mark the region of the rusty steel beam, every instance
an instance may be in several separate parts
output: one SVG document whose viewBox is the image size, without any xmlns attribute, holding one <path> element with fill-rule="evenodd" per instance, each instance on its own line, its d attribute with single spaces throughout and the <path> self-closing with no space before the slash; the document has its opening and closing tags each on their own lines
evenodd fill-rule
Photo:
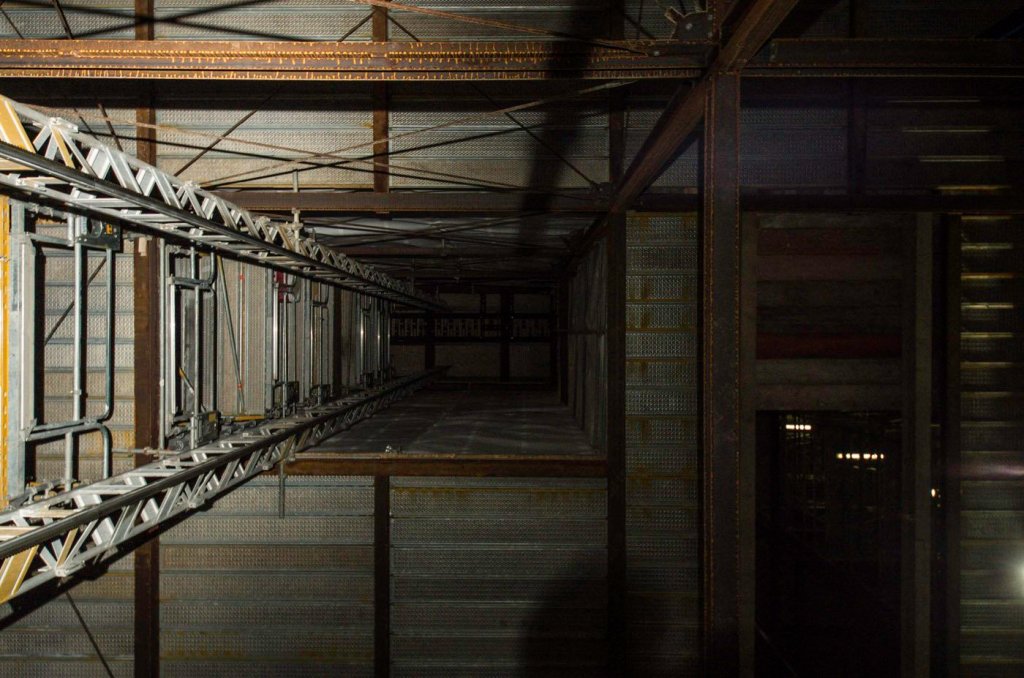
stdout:
<svg viewBox="0 0 1024 678">
<path fill-rule="evenodd" d="M 658 40 L 619 41 L 620 47 L 594 46 L 571 42 L 536 41 L 320 42 L 263 42 L 154 40 L 142 44 L 117 40 L 0 40 L 0 77 L 61 78 L 121 78 L 149 80 L 404 81 L 690 78 L 699 76 L 706 63 L 708 43 Z"/>
<path fill-rule="evenodd" d="M 766 42 L 796 4 L 798 0 L 755 0 L 739 20 L 735 29 L 703 77 L 694 84 L 686 83 L 678 89 L 616 188 L 610 204 L 611 212 L 620 212 L 630 208 L 635 200 L 659 176 L 670 161 L 681 149 L 704 116 L 705 101 L 710 92 L 709 81 L 719 75 L 739 73 Z"/>
<path fill-rule="evenodd" d="M 742 72 L 746 77 L 867 77 L 1024 76 L 1024 46 L 1020 40 L 950 39 L 773 39 L 761 50 L 771 33 L 760 28 L 754 21 L 776 22 L 769 12 L 751 16 L 753 7 L 713 63 L 708 60 L 710 44 L 702 41 L 622 40 L 613 47 L 549 41 L 309 42 L 257 42 L 152 40 L 141 46 L 125 40 L 0 40 L 0 77 L 162 80 L 425 81 L 602 79 L 621 80 L 697 78 L 707 72 Z"/>
</svg>

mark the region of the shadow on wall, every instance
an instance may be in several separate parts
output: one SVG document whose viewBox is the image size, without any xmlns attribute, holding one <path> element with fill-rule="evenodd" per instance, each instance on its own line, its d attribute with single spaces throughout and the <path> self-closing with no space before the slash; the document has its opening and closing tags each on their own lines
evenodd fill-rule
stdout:
<svg viewBox="0 0 1024 678">
<path fill-rule="evenodd" d="M 596 569 L 592 562 L 578 562 L 562 576 L 552 580 L 525 630 L 518 675 L 545 678 L 576 678 L 614 676 L 609 666 L 607 577 L 604 569 Z M 653 622 L 650 627 L 652 634 L 648 634 L 641 640 L 644 647 L 656 648 L 660 646 L 663 624 L 645 617 L 645 621 Z"/>
</svg>

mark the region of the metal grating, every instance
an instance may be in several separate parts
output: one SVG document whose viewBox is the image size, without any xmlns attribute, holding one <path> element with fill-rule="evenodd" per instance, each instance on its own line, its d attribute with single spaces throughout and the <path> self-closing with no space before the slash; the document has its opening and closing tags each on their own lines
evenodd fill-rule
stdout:
<svg viewBox="0 0 1024 678">
<path fill-rule="evenodd" d="M 700 620 L 698 464 L 697 418 L 699 414 L 698 379 L 695 367 L 697 345 L 698 245 L 696 216 L 690 214 L 664 215 L 633 213 L 628 216 L 626 375 L 627 556 L 627 618 L 630 637 L 628 648 L 629 671 L 637 675 L 685 675 L 697 670 Z"/>
<path fill-rule="evenodd" d="M 606 492 L 604 480 L 546 479 L 470 479 L 394 478 L 391 491 L 392 675 L 587 675 L 599 673 L 604 665 L 606 621 Z"/>
</svg>

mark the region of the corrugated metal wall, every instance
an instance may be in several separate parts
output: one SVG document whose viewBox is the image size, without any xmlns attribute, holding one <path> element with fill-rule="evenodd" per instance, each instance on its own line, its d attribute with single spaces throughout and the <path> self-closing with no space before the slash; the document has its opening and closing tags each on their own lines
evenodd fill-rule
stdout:
<svg viewBox="0 0 1024 678">
<path fill-rule="evenodd" d="M 22 678 L 81 678 L 104 677 L 108 675 L 66 596 L 56 598 L 0 632 L 0 675 Z M 129 556 L 110 566 L 110 570 L 95 580 L 84 581 L 73 589 L 70 594 L 111 670 L 118 678 L 133 675 L 134 584 L 133 557 Z"/>
<path fill-rule="evenodd" d="M 964 218 L 961 223 L 962 242 L 950 244 L 961 248 L 961 455 L 960 503 L 961 671 L 965 677 L 1006 678 L 1024 674 L 1024 483 L 1019 472 L 1024 452 L 1024 425 L 1022 421 L 1021 365 L 1024 361 L 1021 308 L 1024 303 L 1024 222 L 1019 218 Z"/>
<path fill-rule="evenodd" d="M 272 477 L 254 480 L 218 501 L 209 511 L 192 517 L 167 532 L 161 539 L 161 672 L 168 677 L 263 675 L 290 676 L 360 676 L 373 674 L 373 490 L 371 478 L 288 477 L 285 492 L 286 517 L 279 517 L 277 480 Z"/>
<path fill-rule="evenodd" d="M 699 275 L 700 265 L 697 220 L 695 214 L 630 214 L 627 219 L 626 372 L 626 503 L 628 666 L 633 675 L 656 676 L 696 675 L 699 660 L 700 598 L 701 593 L 699 538 L 698 370 L 697 366 Z"/>
<path fill-rule="evenodd" d="M 913 215 L 765 214 L 749 217 L 757 220 L 757 410 L 898 410 L 901 402 L 901 346 L 905 232 L 913 226 Z"/>
<path fill-rule="evenodd" d="M 606 660 L 607 583 L 606 494 L 604 479 L 512 479 L 394 478 L 391 493 L 391 580 L 392 676 L 592 676 L 601 672 Z"/>
</svg>

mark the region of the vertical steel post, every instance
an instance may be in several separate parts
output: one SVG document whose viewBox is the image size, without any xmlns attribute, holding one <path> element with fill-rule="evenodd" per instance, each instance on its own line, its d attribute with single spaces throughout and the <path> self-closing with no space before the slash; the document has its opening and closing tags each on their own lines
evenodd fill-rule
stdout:
<svg viewBox="0 0 1024 678">
<path fill-rule="evenodd" d="M 506 382 L 511 379 L 511 343 L 512 335 L 513 293 L 507 290 L 500 293 L 500 355 L 499 372 L 501 381 Z"/>
<path fill-rule="evenodd" d="M 160 449 L 165 444 L 168 427 L 167 421 L 170 408 L 168 390 L 173 381 L 168 378 L 168 371 L 171 360 L 168 352 L 169 338 L 168 333 L 167 312 L 168 278 L 166 241 L 146 238 L 137 241 L 135 249 L 135 271 L 140 265 L 139 259 L 144 256 L 144 262 L 152 267 L 152 257 L 158 257 L 155 284 L 158 314 L 157 329 L 158 337 L 159 395 L 156 416 L 158 420 L 158 430 L 154 445 Z M 135 309 L 136 317 L 138 317 L 138 300 L 136 300 Z M 140 283 L 136 274 L 136 287 Z M 150 308 L 147 312 L 152 313 L 154 309 Z M 151 302 L 147 297 L 147 304 Z"/>
<path fill-rule="evenodd" d="M 134 260 L 134 348 L 136 356 L 160 356 L 158 361 L 137 358 L 134 363 L 135 427 L 135 446 L 158 448 L 164 446 L 168 413 L 167 390 L 174 382 L 167 373 L 175 358 L 167 353 L 166 295 L 175 293 L 167 284 L 167 254 L 164 242 L 147 238 L 136 241 Z M 135 551 L 134 578 L 134 675 L 138 678 L 158 678 L 160 672 L 159 537 L 154 537 Z M 152 165 L 157 164 L 154 97 L 150 91 L 146 107 L 136 110 L 138 158 Z M 135 0 L 136 40 L 152 40 L 154 36 L 154 0 Z M 150 462 L 148 455 L 135 454 L 136 467 Z M 154 384 L 159 384 L 158 395 L 154 397 Z"/>
<path fill-rule="evenodd" d="M 607 479 L 608 525 L 607 541 L 609 640 L 609 675 L 627 675 L 633 672 L 629 656 L 629 629 L 626 617 L 628 576 L 626 523 L 627 519 L 626 402 L 626 286 L 627 264 L 627 216 L 623 210 L 631 206 L 627 205 L 608 214 L 605 248 L 606 280 L 606 357 L 607 401 L 605 447 L 608 465 Z M 614 186 L 623 179 L 626 135 L 625 121 L 626 101 L 622 91 L 612 91 L 608 97 L 608 177 Z M 608 0 L 606 22 L 608 39 L 621 39 L 624 34 L 625 0 Z M 565 386 L 568 387 L 569 281 L 565 280 L 564 343 L 566 352 L 561 358 L 565 372 Z M 563 403 L 568 401 L 568 388 L 563 393 Z M 586 304 L 586 299 L 578 299 L 579 303 Z"/>
<path fill-rule="evenodd" d="M 7 484 L 7 496 L 15 496 L 24 492 L 26 481 L 26 444 L 23 438 L 23 430 L 29 426 L 33 416 L 35 397 L 30 359 L 35 349 L 35 287 L 35 247 L 26 234 L 26 215 L 23 203 L 11 200 L 10 205 L 10 236 L 9 287 L 5 291 L 9 303 L 8 352 L 8 377 Z"/>
<path fill-rule="evenodd" d="M 88 219 L 80 216 L 68 216 L 68 239 L 73 243 L 73 304 L 74 308 L 73 323 L 72 366 L 72 421 L 79 422 L 83 416 L 83 406 L 84 386 L 83 381 L 85 364 L 85 274 L 87 252 L 76 236 L 85 230 L 84 223 Z M 75 479 L 75 471 L 77 452 L 77 435 L 73 432 L 65 433 L 64 485 L 66 490 L 71 490 Z"/>
<path fill-rule="evenodd" d="M 903 391 L 902 499 L 901 600 L 901 674 L 906 677 L 930 675 L 931 569 L 931 490 L 932 443 L 931 434 L 932 404 L 932 307 L 933 214 L 919 214 L 915 225 L 907 235 L 904 274 Z"/>
<path fill-rule="evenodd" d="M 11 263 L 10 228 L 10 200 L 5 196 L 0 196 L 0 507 L 6 506 L 8 469 L 9 460 L 12 450 L 9 446 L 8 433 L 11 428 L 9 394 L 9 351 L 14 337 L 10 335 L 11 285 L 10 267 Z"/>
<path fill-rule="evenodd" d="M 202 432 L 199 426 L 203 393 L 203 379 L 201 354 L 202 348 L 202 292 L 200 286 L 196 285 L 193 288 L 193 373 L 192 377 L 193 383 L 192 424 L 190 428 L 191 434 L 191 447 L 197 447 L 202 437 Z M 202 279 L 200 262 L 197 250 L 193 247 L 190 252 L 191 276 L 196 281 Z"/>
<path fill-rule="evenodd" d="M 739 564 L 739 628 L 740 676 L 753 676 L 755 671 L 756 621 L 755 617 L 756 567 L 756 527 L 757 463 L 756 354 L 757 332 L 757 259 L 759 219 L 754 213 L 742 214 L 740 253 L 740 347 L 739 351 L 740 381 L 740 422 L 738 515 Z"/>
<path fill-rule="evenodd" d="M 709 675 L 738 675 L 740 671 L 740 607 L 754 601 L 741 599 L 739 580 L 742 562 L 749 554 L 740 554 L 738 520 L 740 445 L 739 301 L 740 295 L 739 127 L 740 78 L 735 73 L 711 76 L 705 102 L 703 216 L 703 359 L 702 392 L 704 568 L 704 671 Z"/>
<path fill-rule="evenodd" d="M 961 671 L 961 518 L 962 433 L 961 429 L 962 403 L 961 363 L 962 341 L 962 251 L 963 225 L 961 217 L 951 217 L 946 229 L 945 286 L 945 374 L 943 432 L 944 473 L 943 480 L 944 530 L 946 562 L 945 567 L 944 635 L 941 640 L 946 668 L 945 675 L 951 678 L 959 678 Z"/>
</svg>

